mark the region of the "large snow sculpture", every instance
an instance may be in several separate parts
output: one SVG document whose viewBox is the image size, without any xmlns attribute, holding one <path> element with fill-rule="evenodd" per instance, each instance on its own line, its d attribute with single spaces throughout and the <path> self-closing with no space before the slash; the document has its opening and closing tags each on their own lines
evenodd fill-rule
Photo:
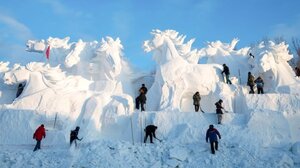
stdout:
<svg viewBox="0 0 300 168">
<path fill-rule="evenodd" d="M 43 40 L 38 41 L 30 40 L 27 43 L 27 52 L 36 52 L 41 53 L 45 52 L 47 46 L 50 46 L 50 59 L 48 60 L 49 64 L 53 66 L 62 65 L 63 69 L 74 75 L 79 75 L 87 79 L 98 80 L 105 80 L 107 79 L 114 80 L 121 72 L 122 63 L 123 64 L 127 63 L 124 61 L 122 51 L 123 47 L 119 38 L 115 40 L 110 37 L 102 38 L 100 43 L 96 41 L 90 42 L 84 42 L 81 40 L 75 43 L 69 43 L 70 38 L 68 37 L 62 39 L 49 37 L 47 41 Z"/>
<path fill-rule="evenodd" d="M 153 51 L 153 58 L 157 63 L 156 75 L 154 83 L 147 94 L 148 99 L 147 105 L 147 109 L 151 110 L 174 109 L 180 110 L 181 106 L 182 100 L 187 94 L 191 96 L 193 92 L 199 91 L 203 95 L 208 95 L 211 91 L 215 90 L 216 81 L 219 81 L 219 76 L 217 71 L 220 71 L 217 65 L 198 65 L 199 51 L 195 49 L 191 51 L 191 46 L 194 40 L 193 39 L 184 44 L 185 36 L 180 35 L 179 37 L 178 32 L 171 30 L 162 31 L 155 30 L 152 31 L 153 39 L 149 41 L 144 41 L 144 48 L 146 52 Z"/>
<path fill-rule="evenodd" d="M 96 42 L 84 42 L 80 40 L 75 43 L 69 43 L 69 38 L 62 39 L 54 38 L 49 38 L 46 43 L 44 40 L 38 41 L 28 41 L 27 48 L 28 52 L 34 52 L 43 53 L 49 44 L 51 49 L 49 64 L 33 62 L 24 66 L 16 65 L 4 74 L 3 79 L 7 85 L 16 85 L 22 82 L 26 82 L 26 85 L 21 96 L 14 100 L 10 107 L 14 108 L 31 110 L 42 116 L 44 121 L 39 121 L 47 123 L 57 115 L 61 123 L 60 129 L 66 129 L 66 136 L 68 136 L 68 132 L 71 126 L 80 125 L 88 137 L 92 140 L 101 136 L 102 131 L 106 131 L 117 122 L 119 116 L 129 115 L 133 110 L 133 101 L 131 95 L 131 80 L 129 74 L 131 70 L 129 65 L 123 58 L 121 41 L 118 38 L 115 40 L 110 37 L 105 37 L 100 43 Z M 37 117 L 32 117 L 36 120 L 28 122 L 34 123 L 38 121 Z M 95 131 L 99 133 L 95 135 Z"/>
<path fill-rule="evenodd" d="M 298 82 L 295 76 L 293 70 L 288 63 L 293 57 L 290 53 L 289 55 L 288 45 L 283 42 L 279 44 L 270 41 L 268 42 L 262 42 L 258 45 L 251 49 L 252 54 L 255 55 L 255 63 L 252 71 L 256 74 L 262 76 L 265 82 L 266 88 L 268 92 L 290 93 L 294 92 L 298 92 L 296 86 Z"/>
<path fill-rule="evenodd" d="M 231 77 L 239 80 L 239 84 L 246 85 L 247 81 L 247 73 L 250 72 L 256 77 L 261 76 L 264 80 L 265 85 L 264 89 L 266 93 L 272 93 L 276 92 L 283 93 L 288 93 L 297 92 L 296 86 L 297 80 L 294 76 L 294 72 L 287 62 L 293 57 L 289 53 L 288 49 L 288 45 L 283 43 L 277 44 L 271 41 L 267 42 L 262 42 L 253 48 L 247 47 L 239 49 L 235 49 L 239 39 L 233 39 L 231 43 L 227 44 L 219 41 L 213 42 L 208 42 L 207 47 L 203 48 L 199 51 L 200 53 L 200 59 L 207 57 L 205 64 L 206 63 L 227 64 L 230 69 Z"/>
</svg>

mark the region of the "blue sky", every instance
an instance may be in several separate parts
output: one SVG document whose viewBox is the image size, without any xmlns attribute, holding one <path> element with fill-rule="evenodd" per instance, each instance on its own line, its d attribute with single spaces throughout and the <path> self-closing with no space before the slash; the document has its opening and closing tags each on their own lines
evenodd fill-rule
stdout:
<svg viewBox="0 0 300 168">
<path fill-rule="evenodd" d="M 2 61 L 10 60 L 13 62 L 19 59 L 36 60 L 42 56 L 24 52 L 27 39 L 47 39 L 49 36 L 62 38 L 67 36 L 72 37 L 70 41 L 74 42 L 81 38 L 85 41 L 99 40 L 103 37 L 110 36 L 114 38 L 119 37 L 124 47 L 124 53 L 131 63 L 137 67 L 142 69 L 149 70 L 154 67 L 154 62 L 152 61 L 151 54 L 146 54 L 141 47 L 144 41 L 151 38 L 150 33 L 152 29 L 173 29 L 177 31 L 181 34 L 187 35 L 187 39 L 196 38 L 193 48 L 200 48 L 205 46 L 205 42 L 210 41 L 220 40 L 224 42 L 229 42 L 236 37 L 240 39 L 238 47 L 244 47 L 256 42 L 265 37 L 273 38 L 281 36 L 290 41 L 291 37 L 295 37 L 300 38 L 300 1 L 296 0 L 209 0 L 153 0 L 149 1 L 143 0 L 53 0 L 31 0 L 21 1 L 17 0 L 4 1 L 0 1 L 0 57 Z"/>
</svg>

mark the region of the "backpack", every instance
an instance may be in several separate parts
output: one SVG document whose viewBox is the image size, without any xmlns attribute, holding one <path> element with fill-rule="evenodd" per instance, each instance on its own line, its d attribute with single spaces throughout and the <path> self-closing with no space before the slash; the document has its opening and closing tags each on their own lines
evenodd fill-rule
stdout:
<svg viewBox="0 0 300 168">
<path fill-rule="evenodd" d="M 257 84 L 258 89 L 259 88 L 263 88 L 263 84 L 264 83 L 260 82 L 258 83 Z"/>
</svg>

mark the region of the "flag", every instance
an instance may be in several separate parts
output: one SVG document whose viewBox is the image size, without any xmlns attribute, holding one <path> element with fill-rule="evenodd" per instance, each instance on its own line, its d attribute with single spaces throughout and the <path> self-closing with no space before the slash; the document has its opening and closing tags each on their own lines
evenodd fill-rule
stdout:
<svg viewBox="0 0 300 168">
<path fill-rule="evenodd" d="M 49 61 L 50 53 L 50 44 L 47 49 L 45 55 L 46 53 L 46 57 Z"/>
</svg>

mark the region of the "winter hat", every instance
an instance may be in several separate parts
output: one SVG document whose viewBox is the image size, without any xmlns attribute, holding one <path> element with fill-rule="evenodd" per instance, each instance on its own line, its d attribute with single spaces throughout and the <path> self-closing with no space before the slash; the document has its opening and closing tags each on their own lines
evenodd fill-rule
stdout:
<svg viewBox="0 0 300 168">
<path fill-rule="evenodd" d="M 211 129 L 215 127 L 213 125 L 209 125 L 210 130 Z"/>
</svg>

